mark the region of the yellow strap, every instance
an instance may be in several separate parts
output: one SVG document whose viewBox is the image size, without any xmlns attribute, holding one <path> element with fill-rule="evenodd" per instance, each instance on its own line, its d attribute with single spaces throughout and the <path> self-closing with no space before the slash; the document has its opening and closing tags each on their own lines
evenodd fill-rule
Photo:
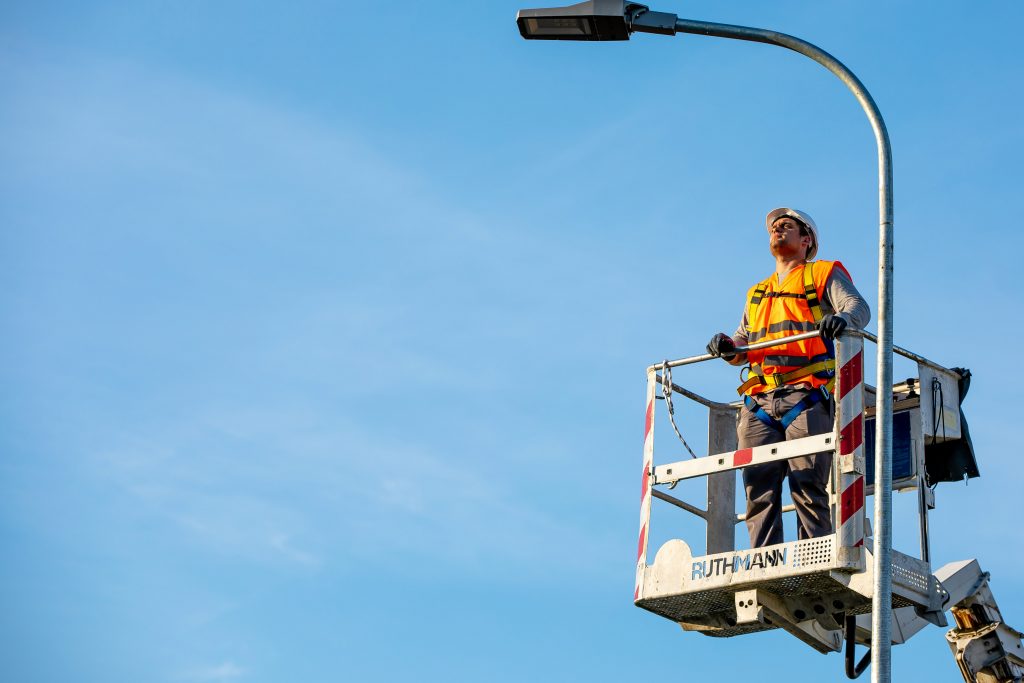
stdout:
<svg viewBox="0 0 1024 683">
<path fill-rule="evenodd" d="M 776 388 L 793 383 L 798 379 L 824 371 L 834 371 L 836 366 L 835 359 L 825 359 L 786 373 L 779 373 L 767 375 L 761 374 L 758 369 L 751 367 L 750 376 L 736 391 L 741 395 L 745 394 L 747 390 L 755 386 L 764 385 Z M 834 378 L 831 378 L 827 386 L 829 391 L 834 383 Z"/>
<path fill-rule="evenodd" d="M 813 277 L 813 262 L 809 261 L 805 263 L 803 272 L 804 292 L 814 322 L 817 323 L 823 318 Z"/>
<path fill-rule="evenodd" d="M 752 374 L 746 381 L 737 388 L 737 394 L 743 395 L 752 387 L 765 384 L 763 376 L 754 374 Z"/>
<path fill-rule="evenodd" d="M 834 371 L 836 365 L 835 360 L 831 359 L 816 362 L 795 370 L 779 375 L 772 375 L 769 377 L 779 378 L 780 385 L 791 383 L 793 380 L 824 371 Z"/>
<path fill-rule="evenodd" d="M 756 286 L 748 304 L 747 317 L 747 328 L 748 332 L 752 330 L 752 325 L 755 319 L 756 312 L 758 307 L 762 301 L 767 290 L 770 279 L 763 281 Z"/>
</svg>

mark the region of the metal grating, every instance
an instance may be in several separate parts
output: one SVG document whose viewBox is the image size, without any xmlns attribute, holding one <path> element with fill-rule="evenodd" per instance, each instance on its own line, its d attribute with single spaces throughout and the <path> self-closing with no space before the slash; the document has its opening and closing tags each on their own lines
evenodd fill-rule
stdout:
<svg viewBox="0 0 1024 683">
<path fill-rule="evenodd" d="M 830 577 L 828 571 L 823 573 L 781 578 L 757 584 L 757 588 L 766 590 L 780 596 L 792 596 L 813 597 L 834 592 L 840 587 L 846 588 Z"/>
<path fill-rule="evenodd" d="M 840 593 L 852 595 L 845 586 L 830 577 L 829 570 L 804 575 L 772 579 L 742 584 L 735 584 L 727 588 L 643 599 L 637 602 L 638 606 L 675 621 L 685 621 L 689 619 L 702 619 L 715 614 L 729 614 L 730 618 L 734 617 L 735 591 L 755 588 L 767 591 L 783 597 L 796 596 L 813 598 Z M 853 605 L 858 601 L 852 598 L 845 599 L 846 605 Z"/>
<path fill-rule="evenodd" d="M 734 585 L 727 588 L 644 599 L 637 602 L 637 606 L 676 622 L 688 625 L 694 630 L 711 637 L 729 637 L 776 629 L 777 625 L 760 623 L 737 625 L 735 621 L 735 592 L 755 587 L 782 597 L 797 597 L 819 599 L 828 604 L 837 599 L 843 601 L 843 611 L 851 616 L 871 613 L 871 601 L 850 590 L 846 586 L 832 578 L 828 569 L 810 574 L 761 581 L 745 585 Z M 913 602 L 894 593 L 892 604 L 893 608 L 913 606 Z"/>
<path fill-rule="evenodd" d="M 724 590 L 710 590 L 690 594 L 644 599 L 637 602 L 638 606 L 675 621 L 684 621 L 690 618 L 702 617 L 721 612 L 733 610 L 735 601 L 732 592 Z"/>
</svg>

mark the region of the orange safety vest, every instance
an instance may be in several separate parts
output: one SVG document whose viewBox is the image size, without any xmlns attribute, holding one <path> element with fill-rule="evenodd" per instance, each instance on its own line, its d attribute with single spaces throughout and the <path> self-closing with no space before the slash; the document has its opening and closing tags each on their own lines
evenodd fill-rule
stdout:
<svg viewBox="0 0 1024 683">
<path fill-rule="evenodd" d="M 804 266 L 793 269 L 780 284 L 775 274 L 751 288 L 747 296 L 746 332 L 748 344 L 814 331 L 822 316 L 820 304 L 828 278 L 836 266 L 849 276 L 842 263 L 829 261 L 809 261 Z M 755 395 L 788 384 L 808 384 L 831 391 L 835 373 L 834 347 L 831 340 L 815 337 L 774 347 L 748 351 L 749 377 L 738 389 L 739 394 Z"/>
</svg>

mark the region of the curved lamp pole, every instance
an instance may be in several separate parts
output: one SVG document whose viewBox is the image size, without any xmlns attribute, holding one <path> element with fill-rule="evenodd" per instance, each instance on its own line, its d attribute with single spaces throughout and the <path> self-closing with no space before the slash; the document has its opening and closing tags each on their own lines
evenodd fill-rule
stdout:
<svg viewBox="0 0 1024 683">
<path fill-rule="evenodd" d="M 889 683 L 891 679 L 891 634 L 892 550 L 891 501 L 892 477 L 892 393 L 887 388 L 892 386 L 893 248 L 893 180 L 890 142 L 881 113 L 866 88 L 846 66 L 817 46 L 793 36 L 764 29 L 680 19 L 676 15 L 651 11 L 645 6 L 620 0 L 591 0 L 570 7 L 520 11 L 517 18 L 521 34 L 529 39 L 604 41 L 628 39 L 632 31 L 671 35 L 686 33 L 764 43 L 787 48 L 813 59 L 837 76 L 855 96 L 870 121 L 877 143 L 879 186 L 879 268 L 876 431 L 874 514 L 876 526 L 873 551 L 874 573 L 871 659 L 873 683 Z"/>
</svg>

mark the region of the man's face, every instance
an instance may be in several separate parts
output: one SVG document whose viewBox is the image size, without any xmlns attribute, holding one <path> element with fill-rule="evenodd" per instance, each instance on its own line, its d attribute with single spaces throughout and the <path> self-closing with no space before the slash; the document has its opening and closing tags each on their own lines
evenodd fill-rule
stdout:
<svg viewBox="0 0 1024 683">
<path fill-rule="evenodd" d="M 776 220 L 769 231 L 770 241 L 770 250 L 773 256 L 781 256 L 785 258 L 805 257 L 812 240 L 811 236 L 800 222 L 788 216 L 783 216 Z"/>
</svg>

